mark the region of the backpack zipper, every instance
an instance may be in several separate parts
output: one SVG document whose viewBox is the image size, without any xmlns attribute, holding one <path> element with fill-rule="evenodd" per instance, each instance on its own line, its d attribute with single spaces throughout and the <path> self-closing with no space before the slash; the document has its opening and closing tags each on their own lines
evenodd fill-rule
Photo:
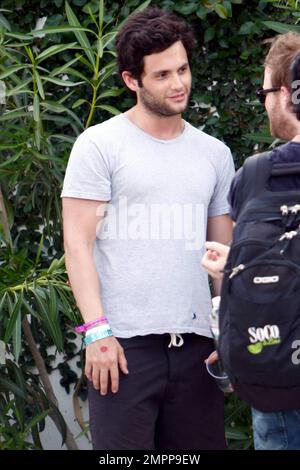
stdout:
<svg viewBox="0 0 300 470">
<path fill-rule="evenodd" d="M 247 265 L 241 264 L 233 268 L 232 268 L 230 276 L 229 274 L 229 279 L 231 279 L 241 272 L 245 270 L 256 266 L 267 265 L 279 265 L 288 267 L 293 270 L 297 272 L 297 274 L 300 274 L 300 267 L 293 263 L 288 261 L 272 260 L 264 260 L 263 262 L 257 263 L 250 263 Z"/>
</svg>

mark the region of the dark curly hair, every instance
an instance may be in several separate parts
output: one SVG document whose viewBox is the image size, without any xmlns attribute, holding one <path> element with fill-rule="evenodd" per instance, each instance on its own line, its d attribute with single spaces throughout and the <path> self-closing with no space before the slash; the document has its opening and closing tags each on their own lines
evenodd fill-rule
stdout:
<svg viewBox="0 0 300 470">
<path fill-rule="evenodd" d="M 171 46 L 177 41 L 181 41 L 186 51 L 189 63 L 191 62 L 193 52 L 195 45 L 195 40 L 193 32 L 186 22 L 182 20 L 175 14 L 161 9 L 157 7 L 148 7 L 143 11 L 135 14 L 126 20 L 123 26 L 118 33 L 116 39 L 116 44 L 118 68 L 121 77 L 123 71 L 128 71 L 138 82 L 141 87 L 141 78 L 144 68 L 144 56 L 163 51 Z"/>
</svg>

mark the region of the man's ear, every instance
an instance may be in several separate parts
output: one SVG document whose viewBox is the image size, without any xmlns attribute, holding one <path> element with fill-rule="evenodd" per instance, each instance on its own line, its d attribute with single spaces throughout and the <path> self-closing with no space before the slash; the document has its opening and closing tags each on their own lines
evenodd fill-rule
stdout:
<svg viewBox="0 0 300 470">
<path fill-rule="evenodd" d="M 122 71 L 122 77 L 125 84 L 131 91 L 136 92 L 137 92 L 138 88 L 139 88 L 138 81 L 138 80 L 133 77 L 128 71 L 124 71 L 123 73 Z"/>
<path fill-rule="evenodd" d="M 280 93 L 282 93 L 284 97 L 284 102 L 286 106 L 286 107 L 290 107 L 291 99 L 291 94 L 289 89 L 285 86 L 281 86 Z"/>
</svg>

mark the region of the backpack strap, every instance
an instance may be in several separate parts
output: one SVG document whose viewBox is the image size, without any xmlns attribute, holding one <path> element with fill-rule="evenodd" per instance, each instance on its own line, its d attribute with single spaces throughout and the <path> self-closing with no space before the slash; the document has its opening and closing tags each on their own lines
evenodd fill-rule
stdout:
<svg viewBox="0 0 300 470">
<path fill-rule="evenodd" d="M 243 165 L 242 175 L 237 202 L 236 215 L 238 216 L 242 208 L 248 200 L 252 199 L 267 190 L 267 182 L 271 175 L 272 168 L 272 164 L 270 160 L 271 151 L 250 156 L 246 159 Z"/>
</svg>

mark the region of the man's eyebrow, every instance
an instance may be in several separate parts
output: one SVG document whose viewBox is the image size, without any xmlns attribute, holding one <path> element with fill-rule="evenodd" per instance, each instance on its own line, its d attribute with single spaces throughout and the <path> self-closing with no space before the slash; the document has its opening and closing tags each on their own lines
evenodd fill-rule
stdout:
<svg viewBox="0 0 300 470">
<path fill-rule="evenodd" d="M 158 74 L 156 75 L 163 73 L 167 73 L 171 70 L 166 69 L 163 69 L 159 70 L 152 72 L 154 75 Z M 183 64 L 177 69 L 179 70 L 189 65 L 189 63 L 187 62 Z"/>
</svg>

